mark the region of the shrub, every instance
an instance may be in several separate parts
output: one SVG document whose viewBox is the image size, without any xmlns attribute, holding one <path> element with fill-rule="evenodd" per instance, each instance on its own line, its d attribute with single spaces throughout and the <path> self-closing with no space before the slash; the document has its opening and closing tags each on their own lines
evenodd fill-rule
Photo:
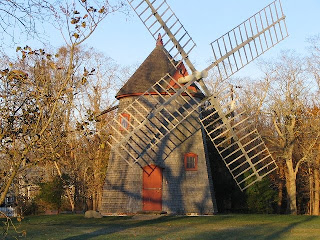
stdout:
<svg viewBox="0 0 320 240">
<path fill-rule="evenodd" d="M 38 202 L 39 200 L 39 205 L 40 205 L 44 208 L 50 210 L 58 210 L 61 208 L 62 200 L 62 196 L 64 191 L 62 179 L 61 181 L 60 177 L 56 176 L 57 177 L 54 177 L 52 181 L 44 182 L 46 183 L 41 183 L 39 184 L 40 188 L 40 191 L 38 196 L 37 197 Z"/>
<path fill-rule="evenodd" d="M 22 216 L 35 215 L 39 213 L 38 210 L 38 205 L 35 199 L 27 199 L 23 197 L 19 197 L 17 200 L 17 204 L 18 212 Z"/>
<path fill-rule="evenodd" d="M 264 178 L 259 182 L 255 183 L 253 186 L 249 187 L 246 191 L 248 208 L 250 213 L 274 213 L 274 206 L 277 201 L 277 192 L 271 187 L 271 183 L 269 179 L 268 178 Z"/>
</svg>

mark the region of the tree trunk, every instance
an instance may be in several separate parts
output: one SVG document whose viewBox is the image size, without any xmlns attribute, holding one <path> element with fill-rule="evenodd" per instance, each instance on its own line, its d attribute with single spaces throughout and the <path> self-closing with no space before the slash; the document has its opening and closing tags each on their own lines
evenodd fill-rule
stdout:
<svg viewBox="0 0 320 240">
<path fill-rule="evenodd" d="M 285 179 L 285 165 L 281 162 L 279 162 L 278 165 L 279 169 L 278 171 L 279 177 L 278 194 L 277 208 L 277 212 L 278 214 L 282 213 L 283 201 L 284 197 Z"/>
<path fill-rule="evenodd" d="M 296 194 L 296 174 L 293 167 L 293 162 L 291 157 L 287 158 L 286 161 L 287 168 L 286 175 L 286 182 L 288 197 L 290 212 L 291 214 L 296 215 L 297 215 L 297 211 Z"/>
<path fill-rule="evenodd" d="M 1 188 L 0 199 L 0 205 L 4 203 L 6 196 L 9 191 L 10 187 L 19 171 L 20 167 L 25 159 L 25 156 L 28 154 L 34 143 L 33 141 L 23 152 L 21 157 L 17 163 L 13 166 L 13 170 L 8 180 L 4 185 L 5 185 L 4 188 Z"/>
<path fill-rule="evenodd" d="M 320 197 L 319 195 L 320 191 L 319 193 L 320 188 L 319 183 L 319 171 L 317 167 L 316 167 L 314 171 L 314 198 L 313 211 L 313 215 L 319 215 L 319 211 Z"/>
<path fill-rule="evenodd" d="M 102 204 L 103 188 L 101 185 L 102 184 L 100 184 L 97 190 L 97 210 L 99 211 L 101 208 Z"/>
<path fill-rule="evenodd" d="M 65 186 L 67 187 L 66 192 L 68 197 L 72 212 L 74 212 L 75 208 L 75 206 L 74 201 L 70 192 L 69 186 Z M 62 178 L 62 174 L 60 169 L 56 161 L 54 161 L 55 166 L 58 172 L 59 177 L 60 177 L 64 184 L 65 185 L 66 185 L 63 179 Z"/>
<path fill-rule="evenodd" d="M 280 214 L 281 212 L 282 205 L 283 195 L 283 182 L 284 181 L 280 180 L 278 190 L 278 194 L 277 209 L 277 213 Z"/>
<path fill-rule="evenodd" d="M 97 203 L 96 199 L 97 201 L 96 192 L 95 190 L 94 193 L 92 195 L 92 207 L 93 209 L 91 210 L 96 211 L 97 210 L 96 205 L 96 201 Z"/>
<path fill-rule="evenodd" d="M 8 192 L 9 192 L 10 187 L 13 182 L 14 179 L 17 173 L 17 169 L 19 168 L 15 167 L 14 168 L 14 169 L 8 181 L 8 182 L 5 183 L 5 186 L 2 192 L 1 191 L 0 201 L 0 205 L 4 203 Z"/>
<path fill-rule="evenodd" d="M 294 175 L 290 175 L 289 177 L 290 177 L 288 193 L 288 197 L 290 209 L 290 213 L 294 215 L 297 215 L 297 211 L 296 194 L 296 179 Z"/>
<path fill-rule="evenodd" d="M 310 166 L 309 167 L 309 197 L 310 195 L 309 200 L 309 215 L 313 215 L 314 203 L 314 198 L 315 194 L 314 189 L 314 178 L 312 170 Z"/>
</svg>

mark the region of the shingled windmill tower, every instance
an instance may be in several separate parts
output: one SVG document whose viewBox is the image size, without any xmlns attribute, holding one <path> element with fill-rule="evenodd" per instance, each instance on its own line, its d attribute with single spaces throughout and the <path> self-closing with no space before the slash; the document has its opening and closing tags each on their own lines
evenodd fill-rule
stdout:
<svg viewBox="0 0 320 240">
<path fill-rule="evenodd" d="M 188 56 L 195 46 L 194 42 L 165 0 L 127 0 L 153 37 L 158 40 L 156 48 L 124 86 L 117 95 L 120 103 L 117 117 L 112 120 L 109 125 L 113 130 L 109 143 L 111 150 L 109 166 L 104 191 L 102 213 L 129 213 L 141 211 L 166 211 L 172 213 L 194 213 L 207 214 L 215 211 L 214 197 L 210 173 L 205 149 L 203 131 L 209 137 L 239 188 L 243 191 L 276 169 L 277 165 L 242 104 L 228 86 L 219 90 L 209 91 L 204 81 L 210 70 L 216 70 L 219 79 L 225 80 L 288 36 L 285 20 L 280 0 L 276 0 L 230 31 L 211 43 L 214 61 L 205 69 L 198 72 Z M 187 73 L 185 66 L 189 67 L 190 73 Z M 176 61 L 179 56 L 183 58 Z"/>
<path fill-rule="evenodd" d="M 115 213 L 134 213 L 144 211 L 161 211 L 172 213 L 185 214 L 189 213 L 212 214 L 216 209 L 212 179 L 206 149 L 204 132 L 201 127 L 197 114 L 192 114 L 185 119 L 183 123 L 164 139 L 161 144 L 143 157 L 143 161 L 139 163 L 140 167 L 130 167 L 121 159 L 125 155 L 134 154 L 134 149 L 129 153 L 123 150 L 111 154 L 104 188 L 101 213 L 105 215 Z M 173 81 L 168 81 L 155 91 L 144 97 L 144 102 L 134 106 L 139 114 L 133 116 L 127 113 L 123 113 L 124 109 L 142 95 L 163 76 L 168 73 L 177 79 L 188 74 L 183 64 L 176 69 L 168 57 L 169 53 L 164 48 L 160 35 L 155 48 L 115 96 L 119 101 L 119 125 L 114 127 L 114 133 L 129 131 L 131 127 L 137 127 L 141 112 L 148 114 L 152 109 L 155 103 L 160 103 L 169 98 L 179 86 Z M 193 98 L 201 100 L 204 96 L 194 84 L 187 88 L 189 93 L 184 95 L 184 103 L 172 103 L 170 107 L 180 109 L 180 115 L 186 115 L 192 106 Z M 170 117 L 168 112 L 163 112 L 162 119 L 157 119 L 154 123 L 157 127 L 150 130 L 150 140 L 143 136 L 137 136 L 134 140 L 137 148 L 141 145 L 152 143 L 152 139 L 155 129 L 159 129 L 157 134 L 162 134 L 161 129 L 172 123 L 167 121 Z"/>
</svg>

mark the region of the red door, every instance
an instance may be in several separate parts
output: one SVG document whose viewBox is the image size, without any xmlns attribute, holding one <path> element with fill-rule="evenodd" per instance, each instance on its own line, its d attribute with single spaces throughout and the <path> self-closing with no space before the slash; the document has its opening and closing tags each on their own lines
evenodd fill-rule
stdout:
<svg viewBox="0 0 320 240">
<path fill-rule="evenodd" d="M 154 165 L 150 165 L 145 167 L 144 166 L 143 177 L 143 210 L 146 211 L 161 211 L 162 209 L 162 169 Z"/>
</svg>

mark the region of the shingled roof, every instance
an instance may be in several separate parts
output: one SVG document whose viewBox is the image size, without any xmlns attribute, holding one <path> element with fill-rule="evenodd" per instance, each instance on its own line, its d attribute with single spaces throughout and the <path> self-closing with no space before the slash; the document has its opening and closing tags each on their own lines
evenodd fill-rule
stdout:
<svg viewBox="0 0 320 240">
<path fill-rule="evenodd" d="M 143 93 L 149 89 L 152 85 L 163 77 L 168 73 L 172 76 L 176 70 L 169 60 L 165 52 L 165 48 L 158 43 L 155 48 L 140 66 L 119 91 L 116 96 L 118 99 L 124 96 L 134 94 Z"/>
</svg>

